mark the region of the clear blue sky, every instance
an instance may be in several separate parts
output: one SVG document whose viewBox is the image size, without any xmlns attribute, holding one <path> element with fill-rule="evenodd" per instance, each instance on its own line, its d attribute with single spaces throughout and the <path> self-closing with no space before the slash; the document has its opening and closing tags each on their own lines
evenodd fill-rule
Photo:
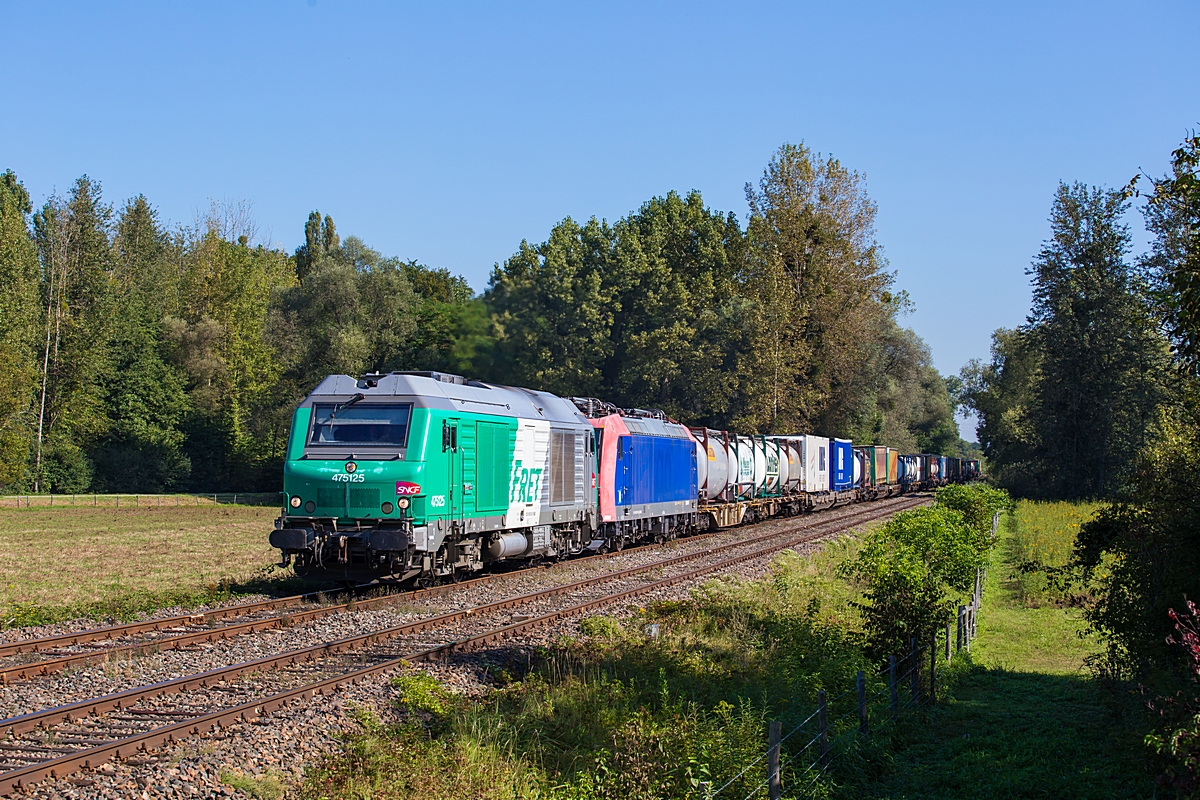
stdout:
<svg viewBox="0 0 1200 800">
<path fill-rule="evenodd" d="M 732 3 L 379 4 L 301 0 L 294 2 L 95 4 L 0 2 L 4 62 L 0 169 L 13 168 L 39 202 L 85 173 L 102 182 L 109 202 L 144 192 L 167 222 L 191 223 L 213 198 L 250 201 L 264 237 L 293 249 L 310 210 L 332 214 L 342 235 L 354 234 L 386 253 L 457 271 L 482 291 L 492 265 L 514 252 L 522 238 L 540 242 L 562 217 L 616 219 L 655 195 L 698 188 L 711 206 L 745 216 L 744 184 L 757 178 L 778 144 L 801 141 L 863 173 L 879 206 L 878 237 L 917 309 L 906 321 L 931 344 L 938 369 L 955 373 L 969 358 L 986 356 L 992 329 L 1020 324 L 1028 308 L 1027 265 L 1046 235 L 1049 202 L 1059 179 L 1121 186 L 1141 168 L 1157 175 L 1188 129 L 1200 123 L 1200 88 L 1195 61 L 1200 3 L 885 3 L 768 4 Z"/>
</svg>

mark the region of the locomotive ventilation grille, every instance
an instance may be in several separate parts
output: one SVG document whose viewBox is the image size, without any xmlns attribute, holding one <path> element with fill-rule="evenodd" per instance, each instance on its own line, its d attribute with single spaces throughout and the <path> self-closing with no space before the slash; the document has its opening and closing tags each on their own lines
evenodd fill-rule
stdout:
<svg viewBox="0 0 1200 800">
<path fill-rule="evenodd" d="M 317 505 L 322 510 L 327 510 L 332 513 L 339 513 L 343 510 L 345 499 L 344 488 L 339 487 L 337 488 L 318 488 L 317 493 Z"/>
<path fill-rule="evenodd" d="M 378 488 L 358 487 L 351 486 L 349 490 L 349 505 L 352 511 L 368 512 L 372 515 L 377 515 L 380 503 L 380 492 Z"/>
</svg>

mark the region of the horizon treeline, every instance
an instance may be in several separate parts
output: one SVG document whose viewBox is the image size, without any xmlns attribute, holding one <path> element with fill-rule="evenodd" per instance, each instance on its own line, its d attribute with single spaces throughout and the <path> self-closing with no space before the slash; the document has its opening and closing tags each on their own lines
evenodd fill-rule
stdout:
<svg viewBox="0 0 1200 800">
<path fill-rule="evenodd" d="M 271 490 L 277 487 L 292 408 L 327 374 L 434 369 L 564 394 L 598 396 L 622 406 L 659 408 L 684 423 L 757 432 L 814 432 L 924 452 L 964 454 L 954 419 L 958 385 L 935 371 L 926 343 L 897 321 L 909 306 L 875 239 L 873 205 L 860 175 L 800 144 L 780 147 L 757 185 L 747 184 L 748 224 L 707 207 L 698 191 L 655 197 L 617 222 L 562 220 L 540 245 L 522 241 L 478 296 L 460 275 L 378 253 L 356 237 L 341 238 L 332 218 L 314 211 L 304 225 L 305 242 L 293 254 L 259 242 L 247 207 L 214 205 L 207 218 L 191 227 L 168 227 L 142 194 L 114 207 L 104 200 L 99 183 L 84 175 L 68 193 L 33 209 L 28 191 L 10 170 L 0 179 L 0 491 L 62 492 Z"/>
</svg>

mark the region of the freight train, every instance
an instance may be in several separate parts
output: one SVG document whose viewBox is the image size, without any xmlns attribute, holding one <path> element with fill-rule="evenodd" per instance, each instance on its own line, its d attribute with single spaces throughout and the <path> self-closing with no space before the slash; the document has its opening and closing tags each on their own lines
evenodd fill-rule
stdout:
<svg viewBox="0 0 1200 800">
<path fill-rule="evenodd" d="M 799 434 L 753 436 L 682 425 L 657 411 L 619 408 L 594 398 L 566 398 L 540 391 L 489 384 L 439 372 L 397 372 L 359 377 L 328 375 L 295 410 L 285 456 L 283 509 L 269 540 L 298 575 L 349 580 L 385 578 L 426 582 L 464 579 L 494 565 L 518 566 L 580 554 L 618 550 L 634 542 L 662 541 L 691 533 L 920 490 L 978 477 L 979 463 L 927 454 L 904 454 L 884 446 L 856 447 L 848 440 Z"/>
</svg>

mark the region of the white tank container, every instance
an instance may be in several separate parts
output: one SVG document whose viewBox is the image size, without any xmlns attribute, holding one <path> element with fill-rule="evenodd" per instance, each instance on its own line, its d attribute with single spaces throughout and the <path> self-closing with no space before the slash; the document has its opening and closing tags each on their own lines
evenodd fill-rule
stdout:
<svg viewBox="0 0 1200 800">
<path fill-rule="evenodd" d="M 733 460 L 724 443 L 722 433 L 711 429 L 706 431 L 701 429 L 693 432 L 697 442 L 697 461 L 704 464 L 702 473 L 705 477 L 705 482 L 697 483 L 701 488 L 701 495 L 707 502 L 720 498 L 729 486 L 731 474 L 737 474 L 732 470 Z"/>
<path fill-rule="evenodd" d="M 781 460 L 781 451 L 776 441 L 769 439 L 759 441 L 765 458 L 766 478 L 764 485 L 765 490 L 772 494 L 778 494 L 780 490 L 781 473 L 786 475 L 786 460 Z"/>
<path fill-rule="evenodd" d="M 707 456 L 706 449 L 702 443 L 693 436 L 693 440 L 695 445 L 695 457 L 697 469 L 697 485 L 699 493 L 703 496 L 706 491 L 706 486 L 708 474 L 708 468 L 709 462 Z"/>
<path fill-rule="evenodd" d="M 776 440 L 780 448 L 781 461 L 780 470 L 780 480 L 785 492 L 792 492 L 797 490 L 803 477 L 803 465 L 799 444 L 794 440 L 781 438 Z"/>
<path fill-rule="evenodd" d="M 756 487 L 755 479 L 756 475 L 755 463 L 756 459 L 756 450 L 753 440 L 744 436 L 738 436 L 734 441 L 734 461 L 737 489 L 738 496 L 749 497 L 753 495 Z M 763 472 L 765 480 L 765 462 Z"/>
<path fill-rule="evenodd" d="M 763 440 L 757 437 L 752 439 L 754 450 L 754 476 L 755 494 L 758 495 L 765 489 L 768 479 L 768 463 Z"/>
<path fill-rule="evenodd" d="M 781 493 L 787 489 L 790 465 L 788 455 L 788 448 L 785 442 L 777 439 L 768 439 L 766 446 L 768 457 L 768 476 L 770 482 L 771 463 L 774 459 L 777 476 L 774 485 L 768 487 L 774 492 Z"/>
</svg>

